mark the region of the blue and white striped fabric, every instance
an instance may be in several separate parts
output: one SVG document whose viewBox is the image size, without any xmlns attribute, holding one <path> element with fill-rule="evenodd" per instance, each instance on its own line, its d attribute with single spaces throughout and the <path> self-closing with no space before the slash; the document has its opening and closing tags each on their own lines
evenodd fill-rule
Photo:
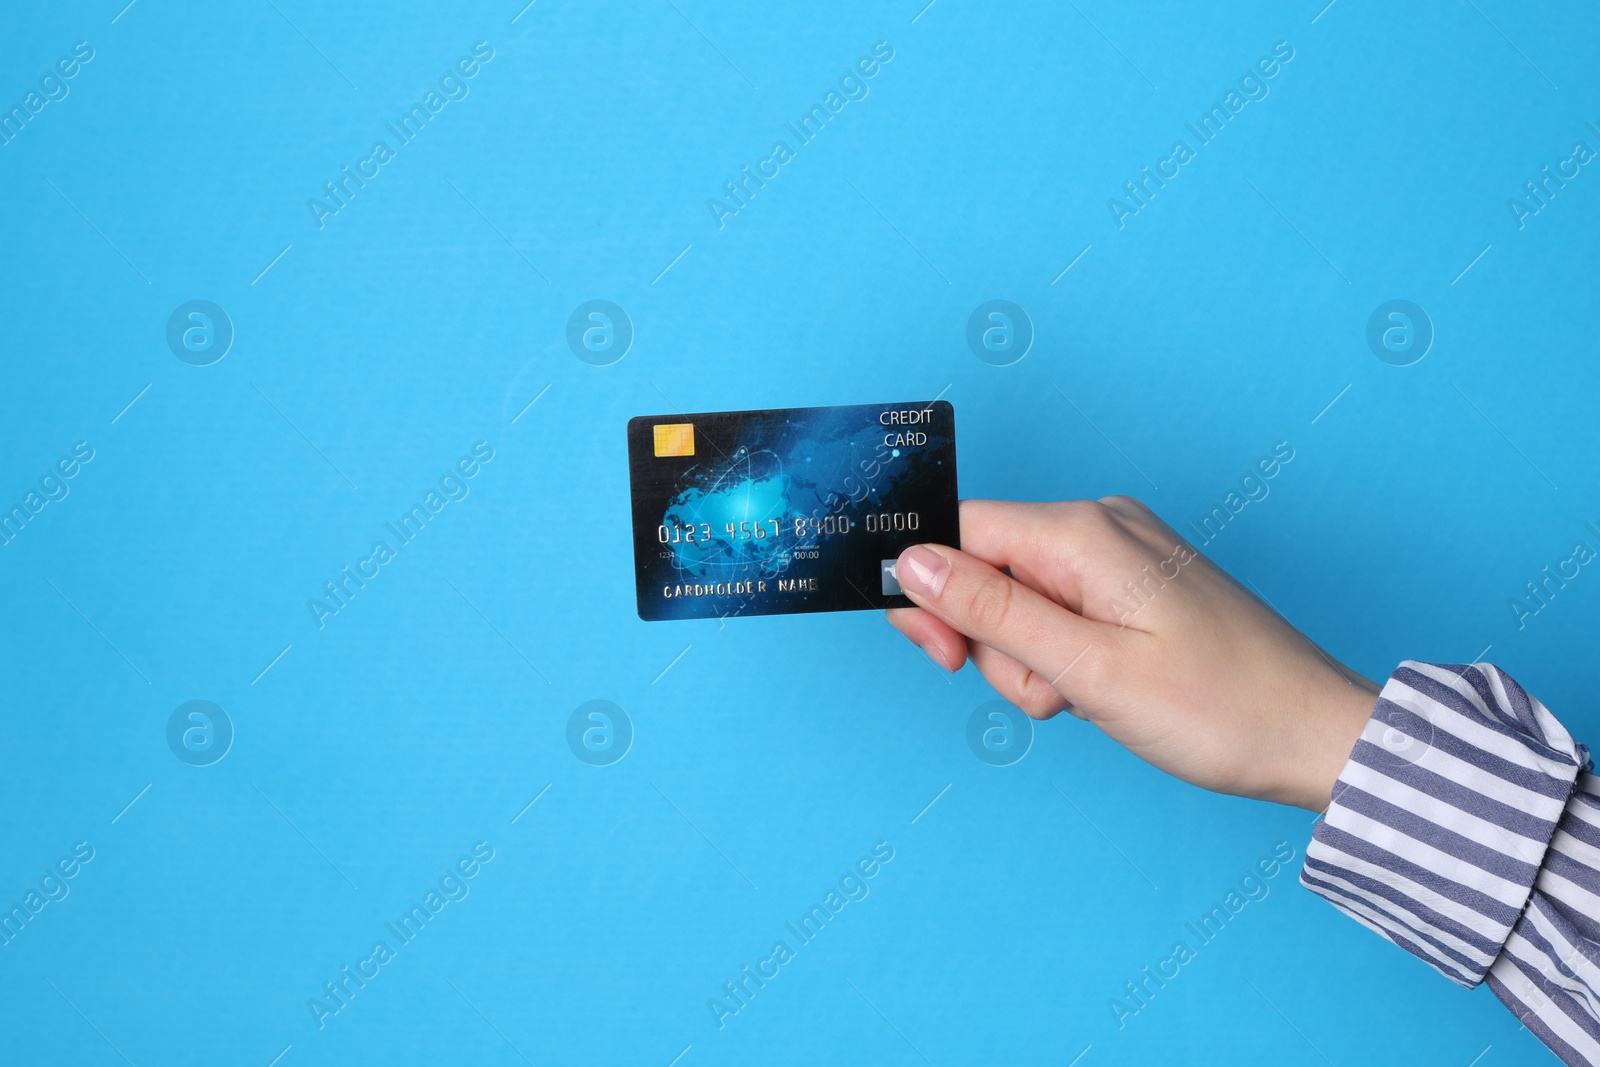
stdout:
<svg viewBox="0 0 1600 1067">
<path fill-rule="evenodd" d="M 1518 1018 L 1568 1064 L 1600 1065 L 1600 779 L 1590 773 L 1589 755 L 1544 706 L 1497 668 L 1487 665 L 1435 665 L 1407 660 L 1390 677 L 1308 846 L 1301 883 L 1465 987 L 1486 981 Z"/>
</svg>

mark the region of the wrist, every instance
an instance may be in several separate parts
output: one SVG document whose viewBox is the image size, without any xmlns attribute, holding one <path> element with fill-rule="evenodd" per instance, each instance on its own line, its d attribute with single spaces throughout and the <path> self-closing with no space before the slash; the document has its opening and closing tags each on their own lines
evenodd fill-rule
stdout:
<svg viewBox="0 0 1600 1067">
<path fill-rule="evenodd" d="M 1316 714 L 1309 717 L 1313 732 L 1308 740 L 1293 804 L 1320 814 L 1330 806 L 1337 781 L 1375 708 L 1380 688 L 1369 680 L 1346 670 L 1344 677 L 1330 687 Z"/>
</svg>

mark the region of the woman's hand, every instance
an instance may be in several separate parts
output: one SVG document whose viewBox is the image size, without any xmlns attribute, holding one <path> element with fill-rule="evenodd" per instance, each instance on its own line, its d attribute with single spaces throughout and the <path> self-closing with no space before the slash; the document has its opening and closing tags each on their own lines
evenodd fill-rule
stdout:
<svg viewBox="0 0 1600 1067">
<path fill-rule="evenodd" d="M 914 546 L 900 555 L 895 572 L 905 593 L 920 607 L 890 611 L 891 623 L 948 671 L 958 670 L 969 657 L 1001 695 L 1034 718 L 1047 718 L 1064 709 L 1090 721 L 1135 754 L 1178 777 L 1208 789 L 1322 810 L 1329 804 L 1333 786 L 1374 706 L 1379 688 L 1330 657 L 1187 543 L 1143 504 L 1128 497 L 1040 504 L 974 500 L 961 503 L 962 551 L 936 545 Z"/>
</svg>

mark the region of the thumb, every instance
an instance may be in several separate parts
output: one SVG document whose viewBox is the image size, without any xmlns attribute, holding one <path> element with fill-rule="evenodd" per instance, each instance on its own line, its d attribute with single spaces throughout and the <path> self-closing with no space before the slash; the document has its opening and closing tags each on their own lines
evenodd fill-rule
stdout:
<svg viewBox="0 0 1600 1067">
<path fill-rule="evenodd" d="M 969 638 L 1000 651 L 1032 669 L 1075 705 L 1096 704 L 1104 669 L 1122 635 L 1115 627 L 1087 620 L 973 556 L 947 546 L 917 545 L 902 551 L 894 571 L 904 593 L 918 605 Z"/>
</svg>

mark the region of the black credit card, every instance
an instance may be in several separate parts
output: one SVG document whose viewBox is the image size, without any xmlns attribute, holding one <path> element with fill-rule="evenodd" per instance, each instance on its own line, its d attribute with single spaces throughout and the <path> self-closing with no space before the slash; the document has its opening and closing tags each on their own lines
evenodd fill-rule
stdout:
<svg viewBox="0 0 1600 1067">
<path fill-rule="evenodd" d="M 891 568 L 903 548 L 923 541 L 960 547 L 953 406 L 942 400 L 892 404 L 746 411 L 635 417 L 627 424 L 639 617 L 647 621 L 884 608 L 908 606 Z"/>
</svg>

